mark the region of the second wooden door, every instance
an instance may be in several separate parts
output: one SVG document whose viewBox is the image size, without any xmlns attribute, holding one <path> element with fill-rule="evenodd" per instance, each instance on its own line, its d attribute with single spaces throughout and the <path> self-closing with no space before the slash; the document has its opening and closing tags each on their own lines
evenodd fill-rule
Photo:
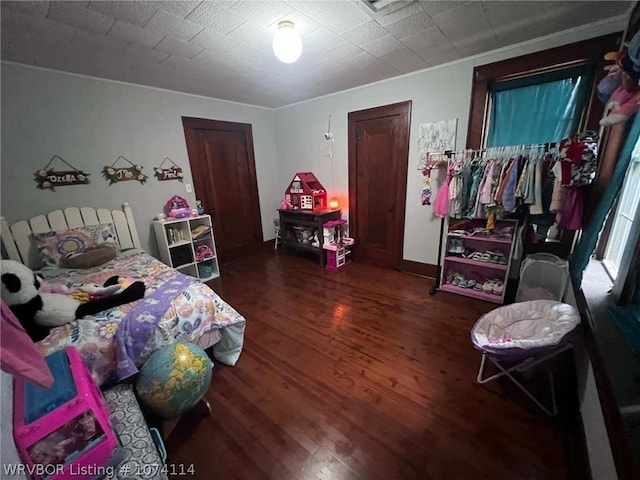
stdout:
<svg viewBox="0 0 640 480">
<path fill-rule="evenodd" d="M 349 137 L 349 212 L 350 232 L 355 237 L 357 246 L 356 252 L 358 260 L 390 268 L 401 268 L 403 254 L 405 209 L 411 101 L 349 113 L 348 119 Z"/>
<path fill-rule="evenodd" d="M 243 256 L 254 254 L 259 251 L 263 240 L 253 148 L 251 125 L 183 117 L 183 123 L 196 196 L 202 202 L 206 212 L 213 217 L 219 262 L 223 264 Z"/>
</svg>

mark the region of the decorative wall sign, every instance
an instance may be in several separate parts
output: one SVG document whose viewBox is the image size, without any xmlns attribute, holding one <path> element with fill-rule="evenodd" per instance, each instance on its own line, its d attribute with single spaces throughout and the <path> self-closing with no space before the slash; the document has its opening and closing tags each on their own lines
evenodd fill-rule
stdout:
<svg viewBox="0 0 640 480">
<path fill-rule="evenodd" d="M 168 157 L 165 158 L 159 167 L 154 167 L 154 174 L 158 181 L 177 180 L 181 182 L 183 181 L 183 172 L 181 168 L 174 162 Z M 173 165 L 168 168 L 163 168 L 163 166 L 167 160 Z"/>
<path fill-rule="evenodd" d="M 143 167 L 140 165 L 136 165 L 123 156 L 119 156 L 111 166 L 105 166 L 102 171 L 102 174 L 105 179 L 109 181 L 109 185 L 120 182 L 125 181 L 137 180 L 142 184 L 144 184 L 148 178 L 142 171 Z M 130 167 L 116 167 L 116 163 L 121 159 L 132 165 Z"/>
<path fill-rule="evenodd" d="M 443 153 L 448 150 L 454 150 L 456 141 L 457 119 L 435 122 L 419 125 L 419 131 L 418 146 L 419 164 L 418 169 L 422 170 L 421 166 L 426 162 L 429 153 Z"/>
<path fill-rule="evenodd" d="M 447 121 L 442 121 L 423 124 L 419 125 L 418 152 L 419 159 L 418 164 L 418 170 L 421 170 L 423 175 L 423 184 L 421 192 L 420 205 L 431 205 L 432 185 L 431 170 L 447 164 L 447 158 L 444 153 L 455 149 L 457 123 L 457 119 Z"/>
<path fill-rule="evenodd" d="M 88 173 L 77 169 L 58 155 L 54 155 L 45 167 L 35 173 L 35 180 L 39 189 L 48 189 L 55 191 L 54 187 L 85 184 L 89 184 Z M 56 159 L 61 161 L 72 170 L 54 170 L 53 168 L 49 168 L 51 164 Z"/>
</svg>

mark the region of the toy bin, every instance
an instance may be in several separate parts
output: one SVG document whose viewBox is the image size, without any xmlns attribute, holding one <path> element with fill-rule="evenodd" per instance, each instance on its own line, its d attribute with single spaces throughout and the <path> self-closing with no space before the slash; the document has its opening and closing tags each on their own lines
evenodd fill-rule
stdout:
<svg viewBox="0 0 640 480">
<path fill-rule="evenodd" d="M 32 478 L 40 480 L 89 479 L 104 475 L 118 441 L 110 425 L 107 403 L 92 379 L 90 373 L 75 348 L 70 347 L 65 350 L 56 352 L 45 358 L 54 378 L 54 384 L 47 390 L 18 378 L 14 379 L 14 439 L 19 454 Z"/>
<path fill-rule="evenodd" d="M 537 253 L 528 255 L 522 263 L 520 271 L 520 279 L 515 301 L 519 302 L 537 300 L 551 300 L 562 301 L 569 279 L 569 271 L 568 262 L 550 253 Z"/>
</svg>

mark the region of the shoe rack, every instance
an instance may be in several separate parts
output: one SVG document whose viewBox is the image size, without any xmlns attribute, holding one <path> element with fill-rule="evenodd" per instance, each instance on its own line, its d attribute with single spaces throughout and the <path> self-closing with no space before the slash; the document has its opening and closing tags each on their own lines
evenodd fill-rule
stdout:
<svg viewBox="0 0 640 480">
<path fill-rule="evenodd" d="M 467 224 L 465 229 L 458 229 L 454 226 L 450 226 L 446 238 L 446 246 L 441 275 L 440 290 L 475 298 L 499 304 L 504 304 L 505 293 L 512 256 L 515 236 L 517 229 L 517 220 L 504 219 L 496 221 L 495 229 L 490 231 L 486 230 L 486 223 L 482 220 L 475 220 Z"/>
</svg>

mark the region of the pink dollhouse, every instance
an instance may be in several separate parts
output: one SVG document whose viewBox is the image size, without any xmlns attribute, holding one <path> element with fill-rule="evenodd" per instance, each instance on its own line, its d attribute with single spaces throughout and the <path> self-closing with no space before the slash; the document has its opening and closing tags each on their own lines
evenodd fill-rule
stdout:
<svg viewBox="0 0 640 480">
<path fill-rule="evenodd" d="M 312 172 L 298 172 L 293 178 L 289 186 L 285 191 L 285 201 L 289 203 L 294 210 L 325 210 L 327 207 L 327 194 L 325 189 Z"/>
</svg>

